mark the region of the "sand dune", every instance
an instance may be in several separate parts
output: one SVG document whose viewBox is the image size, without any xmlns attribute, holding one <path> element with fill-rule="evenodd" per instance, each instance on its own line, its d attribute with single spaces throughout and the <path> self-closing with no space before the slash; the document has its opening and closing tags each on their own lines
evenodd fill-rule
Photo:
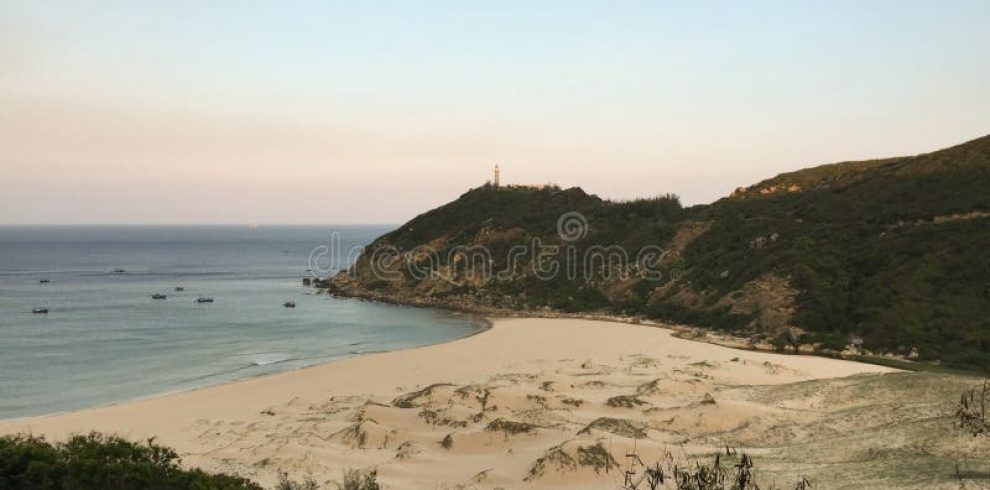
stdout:
<svg viewBox="0 0 990 490">
<path fill-rule="evenodd" d="M 814 479 L 847 478 L 852 489 L 872 474 L 849 456 L 871 449 L 870 428 L 882 427 L 905 438 L 896 445 L 912 447 L 910 428 L 940 410 L 940 390 L 904 385 L 932 383 L 948 393 L 957 385 L 915 374 L 897 374 L 885 367 L 821 358 L 742 351 L 673 337 L 666 329 L 617 323 L 563 319 L 496 319 L 491 330 L 459 341 L 417 349 L 376 354 L 247 381 L 78 412 L 0 422 L 0 432 L 30 431 L 56 438 L 97 429 L 136 439 L 152 437 L 181 451 L 186 464 L 241 474 L 270 485 L 281 471 L 326 482 L 338 478 L 343 467 L 377 468 L 385 488 L 612 488 L 622 481 L 621 469 L 632 464 L 629 453 L 646 462 L 672 457 L 686 461 L 731 447 L 757 456 L 762 478 L 785 483 L 805 474 Z M 943 430 L 942 440 L 928 439 L 929 450 L 951 452 L 963 439 Z M 920 488 L 938 487 L 947 476 L 932 474 Z M 902 485 L 885 473 L 882 480 L 895 487 Z M 909 398 L 913 406 L 889 407 Z M 931 399 L 910 394 L 920 388 Z M 912 465 L 910 457 L 897 460 Z"/>
</svg>

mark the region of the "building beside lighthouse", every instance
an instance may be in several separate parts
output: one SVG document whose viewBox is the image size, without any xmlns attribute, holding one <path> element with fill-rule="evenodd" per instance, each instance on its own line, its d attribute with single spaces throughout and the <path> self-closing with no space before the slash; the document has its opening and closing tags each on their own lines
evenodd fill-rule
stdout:
<svg viewBox="0 0 990 490">
<path fill-rule="evenodd" d="M 501 180 L 501 171 L 499 163 L 495 165 L 492 179 L 487 181 L 485 185 L 493 188 L 505 190 L 518 189 L 530 189 L 534 190 L 553 189 L 559 190 L 559 186 L 553 183 L 543 184 L 505 184 L 503 187 Z"/>
</svg>

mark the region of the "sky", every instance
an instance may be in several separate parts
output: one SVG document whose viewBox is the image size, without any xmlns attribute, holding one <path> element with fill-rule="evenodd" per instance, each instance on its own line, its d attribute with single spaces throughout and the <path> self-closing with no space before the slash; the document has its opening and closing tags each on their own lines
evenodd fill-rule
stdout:
<svg viewBox="0 0 990 490">
<path fill-rule="evenodd" d="M 676 192 L 686 205 L 711 202 L 742 186 L 794 169 L 830 162 L 915 154 L 953 145 L 990 133 L 990 1 L 661 1 L 378 1 L 372 2 L 246 1 L 0 0 L 0 224 L 400 223 L 489 180 L 495 163 L 508 183 L 555 183 L 619 200 Z"/>
</svg>

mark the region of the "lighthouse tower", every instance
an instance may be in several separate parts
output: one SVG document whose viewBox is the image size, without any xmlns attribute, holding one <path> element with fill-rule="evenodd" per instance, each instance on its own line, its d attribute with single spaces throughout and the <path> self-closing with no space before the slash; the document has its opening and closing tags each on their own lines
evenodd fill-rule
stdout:
<svg viewBox="0 0 990 490">
<path fill-rule="evenodd" d="M 499 187 L 500 183 L 500 168 L 498 164 L 496 164 L 494 170 L 494 176 L 493 183 L 494 187 Z"/>
</svg>

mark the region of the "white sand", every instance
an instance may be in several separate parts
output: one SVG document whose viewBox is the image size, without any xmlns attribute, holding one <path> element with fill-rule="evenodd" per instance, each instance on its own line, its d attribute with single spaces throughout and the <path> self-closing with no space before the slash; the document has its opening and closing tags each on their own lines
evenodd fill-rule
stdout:
<svg viewBox="0 0 990 490">
<path fill-rule="evenodd" d="M 607 322 L 564 319 L 497 319 L 492 330 L 462 340 L 421 348 L 370 355 L 275 375 L 95 409 L 0 422 L 0 433 L 30 432 L 55 438 L 96 430 L 139 440 L 152 437 L 181 451 L 186 464 L 241 474 L 270 485 L 280 468 L 299 478 L 310 474 L 320 482 L 338 478 L 343 467 L 376 467 L 386 488 L 434 488 L 461 485 L 483 488 L 519 487 L 543 455 L 562 443 L 560 450 L 572 455 L 577 448 L 601 443 L 619 459 L 633 439 L 607 430 L 580 430 L 597 417 L 625 418 L 644 428 L 648 436 L 635 442 L 645 453 L 683 444 L 688 435 L 716 442 L 722 433 L 780 418 L 804 416 L 777 406 L 757 403 L 731 390 L 735 386 L 782 384 L 806 380 L 893 371 L 885 367 L 809 356 L 778 355 L 738 350 L 676 338 L 666 329 Z M 578 465 L 574 469 L 544 463 L 542 475 L 531 476 L 528 487 L 597 487 L 621 477 Z M 436 383 L 449 383 L 410 401 L 413 409 L 390 406 L 394 398 Z M 495 420 L 532 424 L 530 432 L 515 434 L 485 429 Z M 608 399 L 622 394 L 639 399 L 630 408 L 609 406 Z M 438 443 L 449 433 L 454 444 L 447 450 Z M 718 403 L 703 403 L 709 393 Z"/>
</svg>

